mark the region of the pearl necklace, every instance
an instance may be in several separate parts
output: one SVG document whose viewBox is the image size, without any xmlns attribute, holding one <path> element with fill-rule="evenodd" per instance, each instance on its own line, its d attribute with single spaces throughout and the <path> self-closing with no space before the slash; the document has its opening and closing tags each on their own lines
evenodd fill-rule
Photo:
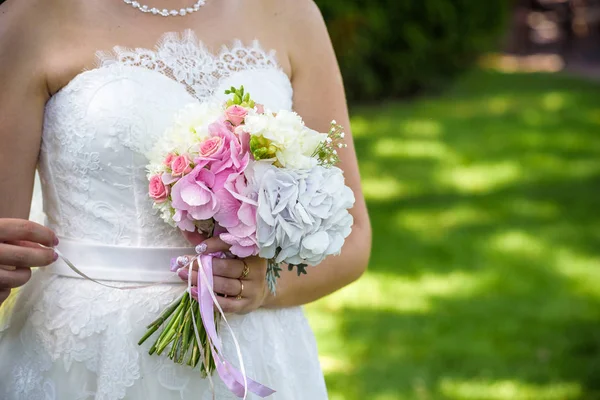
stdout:
<svg viewBox="0 0 600 400">
<path fill-rule="evenodd" d="M 169 10 L 167 9 L 150 8 L 149 6 L 140 4 L 138 1 L 132 0 L 123 0 L 125 3 L 130 5 L 134 8 L 145 13 L 151 13 L 155 15 L 160 15 L 164 17 L 175 16 L 183 16 L 197 11 L 205 4 L 206 0 L 198 0 L 192 7 L 182 8 L 178 10 L 174 9 Z"/>
</svg>

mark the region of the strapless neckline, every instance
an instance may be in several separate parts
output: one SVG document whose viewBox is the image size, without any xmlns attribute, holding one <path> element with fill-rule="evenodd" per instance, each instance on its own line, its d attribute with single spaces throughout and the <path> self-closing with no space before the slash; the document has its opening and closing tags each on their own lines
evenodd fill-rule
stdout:
<svg viewBox="0 0 600 400">
<path fill-rule="evenodd" d="M 276 50 L 272 48 L 266 49 L 257 38 L 247 44 L 236 38 L 225 44 L 221 45 L 217 51 L 209 49 L 203 41 L 190 28 L 182 31 L 174 31 L 166 32 L 160 36 L 153 49 L 149 47 L 128 47 L 116 45 L 109 50 L 96 50 L 96 62 L 93 67 L 84 69 L 75 75 L 63 86 L 54 93 L 52 97 L 68 90 L 86 76 L 95 74 L 108 66 L 115 65 L 127 66 L 131 68 L 140 68 L 161 73 L 158 64 L 162 62 L 165 53 L 170 53 L 181 61 L 181 55 L 176 48 L 186 49 L 186 61 L 190 62 L 193 57 L 197 56 L 199 60 L 208 60 L 212 63 L 221 63 L 231 73 L 257 68 L 271 68 L 285 78 L 291 90 L 291 80 L 289 76 L 283 69 L 277 58 Z"/>
</svg>

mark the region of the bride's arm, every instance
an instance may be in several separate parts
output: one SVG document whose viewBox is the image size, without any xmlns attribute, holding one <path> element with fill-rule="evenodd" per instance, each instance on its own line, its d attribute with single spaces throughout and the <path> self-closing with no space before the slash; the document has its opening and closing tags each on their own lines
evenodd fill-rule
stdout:
<svg viewBox="0 0 600 400">
<path fill-rule="evenodd" d="M 283 272 L 278 284 L 278 296 L 267 298 L 265 307 L 277 307 L 299 305 L 313 301 L 329 294 L 349 284 L 361 276 L 368 264 L 371 247 L 371 229 L 364 197 L 361 189 L 358 165 L 350 130 L 350 125 L 342 78 L 326 27 L 319 10 L 312 0 L 291 0 L 282 2 L 285 8 L 279 17 L 288 29 L 287 43 L 292 70 L 292 80 L 294 91 L 294 108 L 304 119 L 308 126 L 321 132 L 328 132 L 332 118 L 345 127 L 347 148 L 339 150 L 341 162 L 339 166 L 344 170 L 347 185 L 353 190 L 357 201 L 351 212 L 354 218 L 353 231 L 346 241 L 340 256 L 329 257 L 316 268 L 310 268 L 307 275 L 297 276 L 296 272 Z"/>
<path fill-rule="evenodd" d="M 38 43 L 33 37 L 31 18 L 26 7 L 18 1 L 9 1 L 0 7 L 0 218 L 7 217 L 28 219 L 35 171 L 40 144 L 44 106 L 48 96 L 45 83 L 45 77 L 42 69 L 43 64 L 39 59 Z"/>
<path fill-rule="evenodd" d="M 21 285 L 27 281 L 30 275 L 29 266 L 41 266 L 52 262 L 55 256 L 53 250 L 45 250 L 34 244 L 55 245 L 56 238 L 50 230 L 27 220 L 29 212 L 33 186 L 34 175 L 39 149 L 44 106 L 47 96 L 44 74 L 41 70 L 42 62 L 37 58 L 39 41 L 32 40 L 34 23 L 29 18 L 27 1 L 9 1 L 0 7 L 0 305 L 10 292 L 10 289 Z"/>
</svg>

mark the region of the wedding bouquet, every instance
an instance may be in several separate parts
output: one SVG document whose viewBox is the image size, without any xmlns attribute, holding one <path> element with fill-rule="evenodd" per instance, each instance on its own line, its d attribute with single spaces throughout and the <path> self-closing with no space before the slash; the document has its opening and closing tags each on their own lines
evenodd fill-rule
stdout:
<svg viewBox="0 0 600 400">
<path fill-rule="evenodd" d="M 148 157 L 149 194 L 165 222 L 184 231 L 197 231 L 208 236 L 217 236 L 231 246 L 230 254 L 242 258 L 257 255 L 268 260 L 267 281 L 269 288 L 274 294 L 282 263 L 291 270 L 296 268 L 298 275 L 305 273 L 307 266 L 316 266 L 328 256 L 339 254 L 346 238 L 350 234 L 353 219 L 347 210 L 354 205 L 354 194 L 345 184 L 342 170 L 334 166 L 339 161 L 337 149 L 344 147 L 342 127 L 333 120 L 328 133 L 320 133 L 308 128 L 298 114 L 284 110 L 274 113 L 255 103 L 243 87 L 226 91 L 232 98 L 225 103 L 193 103 L 179 112 L 173 125 Z M 173 361 L 194 367 L 199 364 L 203 375 L 209 375 L 216 369 L 222 379 L 227 371 L 221 371 L 220 341 L 216 335 L 215 319 L 224 314 L 213 313 L 213 307 L 218 305 L 212 291 L 212 277 L 209 269 L 212 257 L 225 255 L 202 255 L 186 260 L 185 265 L 173 260 L 172 269 L 187 268 L 195 261 L 199 264 L 198 283 L 198 301 L 191 297 L 189 281 L 187 292 L 150 325 L 140 344 L 167 323 L 150 350 L 150 354 L 160 354 L 168 349 L 168 355 Z"/>
</svg>

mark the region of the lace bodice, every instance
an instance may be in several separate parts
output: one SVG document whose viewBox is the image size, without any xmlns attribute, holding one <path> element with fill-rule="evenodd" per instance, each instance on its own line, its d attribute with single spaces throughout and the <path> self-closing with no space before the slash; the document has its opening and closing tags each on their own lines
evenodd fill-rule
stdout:
<svg viewBox="0 0 600 400">
<path fill-rule="evenodd" d="M 290 109 L 292 104 L 292 89 L 289 79 L 279 66 L 274 53 L 263 50 L 257 41 L 247 46 L 236 40 L 230 47 L 224 47 L 216 54 L 210 52 L 190 30 L 183 34 L 170 33 L 165 35 L 154 50 L 115 47 L 112 52 L 98 52 L 98 67 L 79 74 L 47 102 L 39 165 L 44 201 L 44 209 L 49 226 L 61 236 L 72 239 L 116 245 L 148 247 L 157 246 L 163 247 L 184 246 L 182 236 L 163 222 L 155 212 L 147 195 L 146 160 L 144 156 L 171 123 L 175 113 L 189 102 L 202 101 L 213 96 L 225 99 L 224 90 L 232 86 L 244 85 L 257 101 L 273 109 Z"/>
</svg>

